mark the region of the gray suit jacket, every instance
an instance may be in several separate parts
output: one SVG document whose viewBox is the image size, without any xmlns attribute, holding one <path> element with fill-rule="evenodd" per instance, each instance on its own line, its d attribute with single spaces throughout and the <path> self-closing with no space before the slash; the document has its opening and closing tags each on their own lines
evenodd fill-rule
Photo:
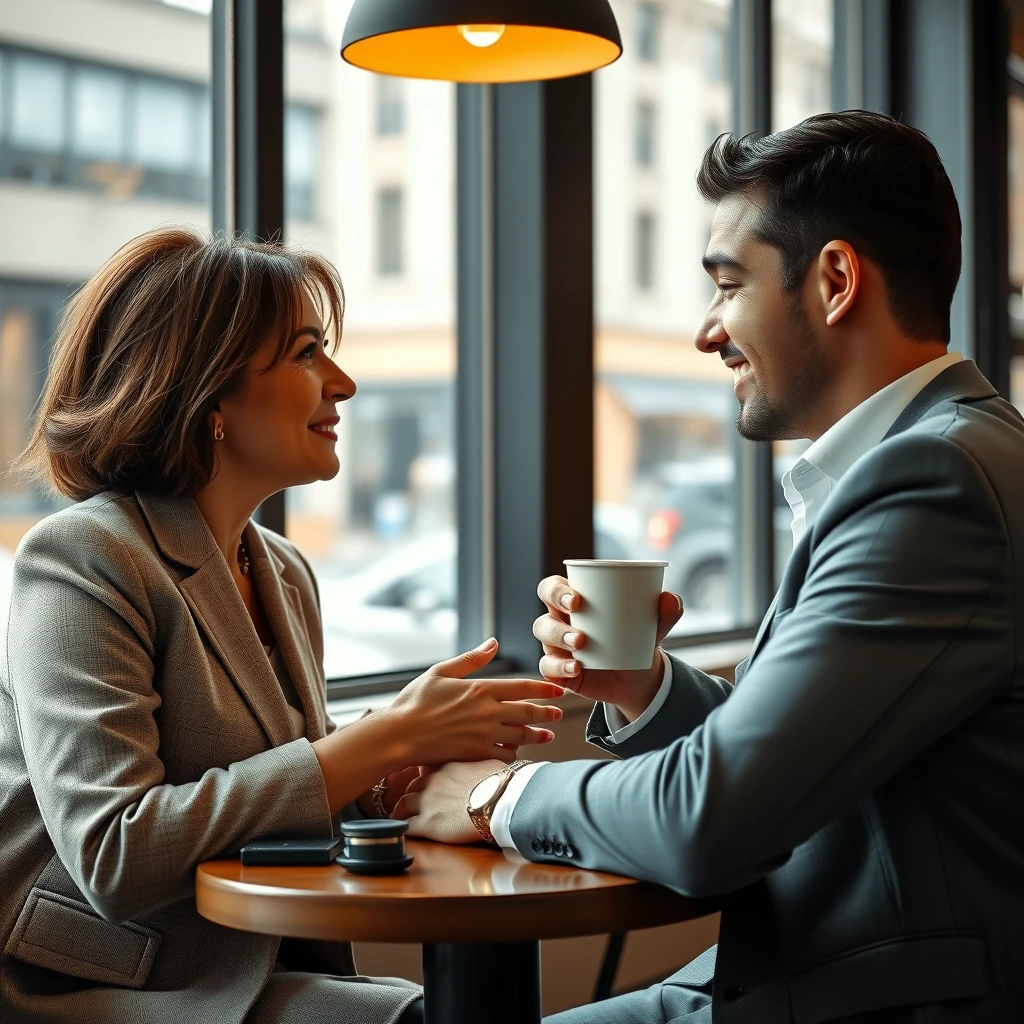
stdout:
<svg viewBox="0 0 1024 1024">
<path fill-rule="evenodd" d="M 266 834 L 329 835 L 333 826 L 324 784 L 311 742 L 333 729 L 325 707 L 321 626 L 316 585 L 307 563 L 289 542 L 250 523 L 245 535 L 256 585 L 305 715 L 308 737 L 293 741 L 285 698 L 226 565 L 194 501 L 106 493 L 44 519 L 18 547 L 7 641 L 0 650 L 0 1016 L 3 1023 L 112 1021 L 226 1024 L 243 1020 L 269 978 L 282 943 L 278 938 L 229 930 L 200 918 L 194 902 L 194 869 L 205 859 L 234 853 L 249 840 Z M 353 978 L 330 1020 L 390 1024 L 413 996 L 407 987 Z M 319 943 L 306 959 L 337 974 L 356 975 L 348 945 Z"/>
<path fill-rule="evenodd" d="M 695 897 L 714 897 L 723 912 L 716 967 L 705 957 L 702 978 L 685 969 L 674 981 L 700 985 L 714 969 L 713 1018 L 724 1024 L 845 1021 L 995 1023 L 1024 1021 L 1024 672 L 1024 436 L 1024 422 L 968 361 L 945 370 L 913 401 L 882 442 L 848 471 L 791 557 L 776 600 L 733 687 L 677 661 L 671 693 L 656 719 L 622 745 L 611 747 L 601 706 L 589 725 L 591 741 L 624 755 L 625 761 L 558 763 L 539 769 L 516 806 L 510 827 L 516 846 L 537 860 L 565 860 L 653 880 Z"/>
</svg>

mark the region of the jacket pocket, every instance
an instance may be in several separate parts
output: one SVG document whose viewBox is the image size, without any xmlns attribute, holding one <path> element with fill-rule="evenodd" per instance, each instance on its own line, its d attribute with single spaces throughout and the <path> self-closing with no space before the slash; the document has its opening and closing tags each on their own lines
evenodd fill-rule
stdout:
<svg viewBox="0 0 1024 1024">
<path fill-rule="evenodd" d="M 35 886 L 31 891 L 5 947 L 6 953 L 32 965 L 88 980 L 138 989 L 145 984 L 162 938 L 158 932 L 132 922 L 116 924 L 104 920 L 88 904 Z"/>
</svg>

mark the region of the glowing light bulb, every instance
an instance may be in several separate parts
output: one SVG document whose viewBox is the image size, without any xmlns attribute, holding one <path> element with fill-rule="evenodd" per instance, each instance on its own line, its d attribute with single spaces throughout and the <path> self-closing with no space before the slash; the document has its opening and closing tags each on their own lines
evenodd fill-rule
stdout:
<svg viewBox="0 0 1024 1024">
<path fill-rule="evenodd" d="M 471 25 L 458 25 L 459 31 L 466 42 L 475 47 L 482 48 L 492 46 L 502 37 L 506 26 L 499 24 L 475 24 Z"/>
</svg>

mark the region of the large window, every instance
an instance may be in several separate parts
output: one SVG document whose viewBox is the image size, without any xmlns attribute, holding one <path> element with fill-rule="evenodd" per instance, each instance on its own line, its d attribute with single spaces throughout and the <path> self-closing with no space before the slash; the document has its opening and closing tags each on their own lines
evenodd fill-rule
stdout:
<svg viewBox="0 0 1024 1024">
<path fill-rule="evenodd" d="M 0 4 L 0 221 L 4 243 L 0 248 L 0 606 L 8 587 L 11 555 L 22 536 L 38 519 L 59 506 L 7 471 L 11 461 L 27 441 L 32 411 L 44 380 L 52 336 L 67 298 L 124 243 L 145 230 L 174 221 L 209 226 L 211 134 L 209 97 L 210 28 L 208 15 L 156 2 L 138 5 L 132 19 L 122 18 L 116 7 L 100 0 L 57 0 L 45 33 L 20 16 L 20 4 Z M 174 46 L 151 46 L 153 39 L 176 39 Z"/>
<path fill-rule="evenodd" d="M 598 556 L 669 559 L 667 585 L 683 595 L 687 610 L 678 631 L 693 633 L 729 628 L 738 623 L 733 592 L 736 500 L 732 381 L 719 359 L 698 353 L 692 343 L 709 301 L 709 284 L 700 262 L 709 236 L 711 212 L 697 194 L 693 176 L 710 139 L 730 126 L 732 96 L 727 69 L 730 5 L 712 0 L 691 0 L 663 5 L 617 0 L 612 4 L 623 35 L 625 51 L 619 62 L 595 74 L 596 275 L 595 510 L 596 545 Z M 635 160 L 619 141 L 631 133 L 627 118 L 635 112 Z M 655 104 L 658 111 L 658 146 L 653 145 Z"/>
<path fill-rule="evenodd" d="M 833 0 L 774 0 L 772 7 L 773 131 L 789 127 L 811 115 L 832 109 L 831 76 L 833 53 Z"/>
<path fill-rule="evenodd" d="M 320 584 L 325 634 L 325 669 L 329 679 L 426 666 L 455 652 L 457 622 L 453 379 L 455 370 L 454 89 L 451 85 L 376 76 L 339 62 L 334 34 L 346 6 L 331 0 L 298 0 L 286 4 L 286 17 L 304 16 L 300 35 L 287 20 L 286 75 L 289 99 L 319 110 L 320 142 L 304 167 L 318 202 L 311 223 L 288 225 L 288 238 L 320 249 L 337 265 L 348 293 L 344 332 L 336 360 L 357 381 L 358 394 L 339 408 L 340 474 L 332 480 L 294 489 L 287 496 L 287 532 L 311 560 Z M 286 154 L 286 191 L 294 191 L 298 164 L 290 134 Z"/>
</svg>

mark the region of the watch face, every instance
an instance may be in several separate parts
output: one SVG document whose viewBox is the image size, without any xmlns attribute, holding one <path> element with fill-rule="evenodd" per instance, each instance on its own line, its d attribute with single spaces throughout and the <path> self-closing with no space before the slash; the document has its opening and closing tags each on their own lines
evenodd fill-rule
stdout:
<svg viewBox="0 0 1024 1024">
<path fill-rule="evenodd" d="M 478 810 L 486 806 L 497 791 L 504 776 L 500 773 L 495 773 L 484 778 L 472 789 L 468 801 L 468 806 L 474 810 Z"/>
</svg>

